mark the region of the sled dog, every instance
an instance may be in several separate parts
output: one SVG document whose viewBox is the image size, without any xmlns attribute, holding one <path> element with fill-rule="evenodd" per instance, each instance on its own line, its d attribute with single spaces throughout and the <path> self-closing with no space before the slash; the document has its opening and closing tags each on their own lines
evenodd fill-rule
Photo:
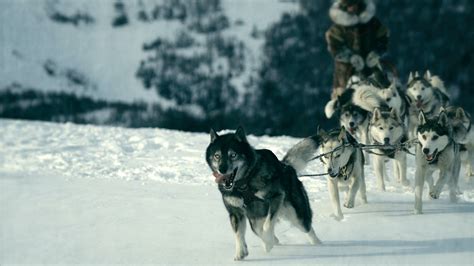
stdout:
<svg viewBox="0 0 474 266">
<path fill-rule="evenodd" d="M 446 90 L 443 81 L 437 76 L 433 75 L 428 71 L 421 77 L 418 72 L 410 73 L 407 84 L 407 98 L 410 102 L 409 111 L 409 119 L 408 123 L 409 127 L 409 135 L 410 139 L 416 138 L 416 131 L 418 124 L 418 116 L 420 111 L 423 111 L 426 117 L 430 118 L 439 114 L 441 107 L 446 106 L 449 100 L 449 95 Z"/>
<path fill-rule="evenodd" d="M 372 84 L 369 80 L 361 79 L 356 76 L 354 76 L 349 79 L 347 88 L 341 95 L 327 103 L 325 107 L 325 113 L 327 118 L 332 118 L 336 113 L 339 117 L 340 125 L 345 127 L 347 130 L 359 143 L 368 144 L 368 126 L 370 118 L 369 115 L 375 107 L 387 107 L 386 102 L 379 96 L 380 90 Z M 365 159 L 369 159 L 367 155 Z"/>
<path fill-rule="evenodd" d="M 388 88 L 380 89 L 379 91 L 379 95 L 386 103 L 390 109 L 394 109 L 397 113 L 401 120 L 405 122 L 408 115 L 408 103 L 406 94 L 401 90 L 399 84 L 398 86 L 396 82 L 392 82 Z"/>
<path fill-rule="evenodd" d="M 361 149 L 357 147 L 357 142 L 351 135 L 347 133 L 344 127 L 327 132 L 323 130 L 319 130 L 318 134 L 321 139 L 321 147 L 320 152 L 323 154 L 333 151 L 335 151 L 322 157 L 321 160 L 326 166 L 328 174 L 328 188 L 334 211 L 334 217 L 337 221 L 343 219 L 343 214 L 341 210 L 338 183 L 344 184 L 349 186 L 345 199 L 344 206 L 347 208 L 353 208 L 356 194 L 360 189 L 360 196 L 363 202 L 367 204 L 366 187 L 364 173 L 364 156 Z"/>
<path fill-rule="evenodd" d="M 384 175 L 386 175 L 385 162 L 388 158 L 394 160 L 393 168 L 397 181 L 402 183 L 404 185 L 409 185 L 406 173 L 406 157 L 407 155 L 405 149 L 397 148 L 392 147 L 402 144 L 407 141 L 406 129 L 395 108 L 390 111 L 381 111 L 380 109 L 376 108 L 373 113 L 369 128 L 369 136 L 371 144 L 378 145 L 391 145 L 391 147 L 374 149 L 372 154 L 374 171 L 378 181 L 378 185 L 381 190 L 385 191 Z"/>
<path fill-rule="evenodd" d="M 453 138 L 455 142 L 460 144 L 460 151 L 461 157 L 466 169 L 466 176 L 469 177 L 468 179 L 474 175 L 473 171 L 474 161 L 474 131 L 471 126 L 471 117 L 469 113 L 465 112 L 463 108 L 459 107 L 449 106 L 445 108 L 445 110 L 452 129 Z M 460 172 L 460 168 L 458 171 Z"/>
<path fill-rule="evenodd" d="M 236 247 L 235 260 L 241 260 L 249 254 L 245 239 L 246 219 L 248 219 L 252 230 L 263 242 L 264 251 L 268 252 L 279 242 L 274 233 L 274 227 L 278 218 L 286 218 L 307 235 L 311 244 L 319 244 L 321 240 L 318 239 L 312 226 L 312 212 L 306 191 L 302 183 L 297 177 L 297 172 L 303 169 L 309 160 L 317 150 L 319 143 L 318 137 L 314 136 L 304 139 L 291 148 L 281 162 L 270 150 L 263 149 L 255 150 L 248 142 L 243 128 L 239 127 L 236 132 L 219 136 L 214 130 L 210 131 L 210 143 L 206 150 L 206 161 L 214 176 L 223 200 L 224 205 L 229 215 L 231 226 L 235 235 Z"/>
<path fill-rule="evenodd" d="M 438 199 L 445 184 L 449 183 L 451 201 L 456 201 L 457 195 L 458 178 L 454 173 L 455 160 L 459 157 L 459 148 L 452 138 L 451 128 L 446 113 L 442 112 L 437 116 L 429 118 L 421 111 L 419 115 L 419 121 L 417 129 L 417 139 L 419 143 L 416 149 L 415 195 L 415 206 L 414 208 L 415 214 L 422 214 L 422 197 L 424 182 L 427 181 L 429 188 L 429 194 L 432 199 Z M 439 177 L 435 185 L 433 181 L 432 175 L 435 170 L 440 170 Z"/>
</svg>

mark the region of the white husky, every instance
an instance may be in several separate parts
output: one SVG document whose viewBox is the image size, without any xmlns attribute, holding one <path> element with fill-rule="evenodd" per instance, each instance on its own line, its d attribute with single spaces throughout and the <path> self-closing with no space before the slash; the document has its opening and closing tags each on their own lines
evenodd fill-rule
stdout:
<svg viewBox="0 0 474 266">
<path fill-rule="evenodd" d="M 385 166 L 385 159 L 394 159 L 394 170 L 397 180 L 404 185 L 409 185 L 406 174 L 406 152 L 400 145 L 408 140 L 406 136 L 406 129 L 395 108 L 390 111 L 381 111 L 377 108 L 373 113 L 369 128 L 369 136 L 371 140 L 371 144 L 380 145 L 387 145 L 387 148 L 383 148 L 375 149 L 373 153 L 373 162 L 375 174 L 377 177 L 378 185 L 381 190 L 385 190 L 384 175 L 386 175 Z"/>
<path fill-rule="evenodd" d="M 321 129 L 318 134 L 321 138 L 321 153 L 333 152 L 321 158 L 326 167 L 329 175 L 328 180 L 328 187 L 334 211 L 334 217 L 337 221 L 343 219 L 343 215 L 341 209 L 339 195 L 339 182 L 349 186 L 346 196 L 344 206 L 347 208 L 353 208 L 357 191 L 360 190 L 361 200 L 367 204 L 366 187 L 364 173 L 364 157 L 360 148 L 355 147 L 356 141 L 351 135 L 347 133 L 343 126 L 341 129 L 333 130 L 327 133 Z"/>
</svg>

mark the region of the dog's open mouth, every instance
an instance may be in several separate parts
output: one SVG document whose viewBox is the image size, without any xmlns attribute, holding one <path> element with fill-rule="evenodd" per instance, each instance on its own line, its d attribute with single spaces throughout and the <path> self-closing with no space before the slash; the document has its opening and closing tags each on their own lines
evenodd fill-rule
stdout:
<svg viewBox="0 0 474 266">
<path fill-rule="evenodd" d="M 350 127 L 349 130 L 350 134 L 353 135 L 355 134 L 357 128 L 355 127 Z"/>
<path fill-rule="evenodd" d="M 229 174 L 220 174 L 216 172 L 213 172 L 213 174 L 215 178 L 215 182 L 219 184 L 223 184 L 224 188 L 228 190 L 232 189 L 234 185 L 234 181 L 238 168 L 235 168 L 233 172 Z"/>
<path fill-rule="evenodd" d="M 438 152 L 437 148 L 432 154 L 428 154 L 424 156 L 426 156 L 426 160 L 429 162 L 430 162 L 434 161 L 437 158 Z"/>
<path fill-rule="evenodd" d="M 422 108 L 423 104 L 424 104 L 422 100 L 416 100 L 416 107 L 418 108 Z"/>
</svg>

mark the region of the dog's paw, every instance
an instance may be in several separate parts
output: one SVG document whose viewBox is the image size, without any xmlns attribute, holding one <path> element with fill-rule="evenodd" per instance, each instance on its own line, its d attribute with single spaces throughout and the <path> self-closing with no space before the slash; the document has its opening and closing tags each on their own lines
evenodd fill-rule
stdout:
<svg viewBox="0 0 474 266">
<path fill-rule="evenodd" d="M 345 204 L 344 202 L 344 207 L 349 208 L 353 208 L 354 207 L 354 203 L 352 202 L 346 202 Z"/>
<path fill-rule="evenodd" d="M 416 215 L 423 214 L 421 210 L 417 209 L 414 209 L 414 214 Z"/>
<path fill-rule="evenodd" d="M 235 261 L 239 261 L 244 259 L 244 258 L 248 256 L 249 252 L 248 254 L 248 249 L 246 243 L 242 249 L 240 249 L 236 250 L 236 253 L 234 259 Z"/>
<path fill-rule="evenodd" d="M 459 200 L 458 195 L 455 191 L 454 193 L 450 193 L 450 202 L 453 203 L 457 203 Z"/>
<path fill-rule="evenodd" d="M 249 253 L 245 253 L 241 252 L 241 253 L 235 255 L 234 260 L 235 261 L 240 261 L 244 259 L 248 254 Z"/>
<path fill-rule="evenodd" d="M 267 241 L 269 242 L 264 242 L 263 245 L 265 252 L 268 253 L 273 249 L 274 245 L 273 241 Z"/>
<path fill-rule="evenodd" d="M 410 186 L 410 181 L 407 179 L 403 179 L 405 180 L 401 180 L 401 184 L 404 186 Z"/>
<path fill-rule="evenodd" d="M 344 219 L 344 217 L 342 213 L 340 214 L 331 214 L 330 217 L 331 217 L 337 221 L 340 221 Z"/>
<path fill-rule="evenodd" d="M 439 193 L 437 193 L 433 191 L 431 192 L 429 192 L 430 198 L 433 199 L 438 199 L 439 197 Z"/>
</svg>

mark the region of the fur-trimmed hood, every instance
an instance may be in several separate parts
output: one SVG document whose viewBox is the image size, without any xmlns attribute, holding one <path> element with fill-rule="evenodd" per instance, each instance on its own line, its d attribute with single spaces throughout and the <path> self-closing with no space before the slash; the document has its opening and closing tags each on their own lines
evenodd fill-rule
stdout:
<svg viewBox="0 0 474 266">
<path fill-rule="evenodd" d="M 330 19 L 336 24 L 343 26 L 353 26 L 357 24 L 364 24 L 370 21 L 374 17 L 376 10 L 375 5 L 372 0 L 364 0 L 366 6 L 362 13 L 358 15 L 353 15 L 348 13 L 340 8 L 340 1 L 338 0 L 331 6 L 329 13 Z"/>
</svg>

